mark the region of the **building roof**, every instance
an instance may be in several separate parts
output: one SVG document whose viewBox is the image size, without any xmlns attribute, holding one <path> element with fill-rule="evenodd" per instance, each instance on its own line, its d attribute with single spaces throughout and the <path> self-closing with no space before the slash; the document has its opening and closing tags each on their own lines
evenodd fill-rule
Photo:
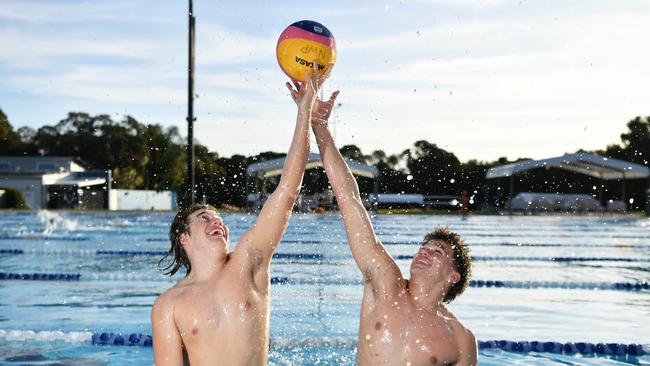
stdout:
<svg viewBox="0 0 650 366">
<path fill-rule="evenodd" d="M 49 185 L 60 185 L 73 186 L 84 187 L 88 186 L 101 185 L 106 183 L 107 179 L 104 177 L 88 177 L 73 175 L 68 175 L 53 182 Z"/>
<path fill-rule="evenodd" d="M 563 156 L 538 160 L 529 160 L 500 166 L 489 169 L 486 174 L 486 179 L 491 179 L 511 176 L 519 172 L 540 168 L 558 168 L 606 180 L 631 179 L 638 179 L 650 177 L 650 170 L 648 167 L 622 160 L 610 158 L 584 152 L 572 153 Z"/>
<path fill-rule="evenodd" d="M 80 172 L 86 169 L 80 164 L 78 160 L 72 157 L 29 156 L 0 156 L 0 173 L 17 174 L 38 174 L 53 173 L 76 172 Z"/>
<path fill-rule="evenodd" d="M 247 169 L 247 174 L 250 176 L 256 176 L 266 178 L 281 175 L 284 164 L 286 158 L 279 158 L 249 165 Z M 347 159 L 344 159 L 353 174 L 369 178 L 375 178 L 378 174 L 378 169 L 372 166 L 367 165 Z M 323 166 L 319 153 L 310 153 L 309 155 L 306 169 L 311 169 Z"/>
</svg>

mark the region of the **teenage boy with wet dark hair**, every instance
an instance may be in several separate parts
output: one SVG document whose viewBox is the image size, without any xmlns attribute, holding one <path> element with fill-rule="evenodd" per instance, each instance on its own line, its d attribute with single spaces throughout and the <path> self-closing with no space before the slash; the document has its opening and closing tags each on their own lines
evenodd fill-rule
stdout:
<svg viewBox="0 0 650 366">
<path fill-rule="evenodd" d="M 184 359 L 192 365 L 266 365 L 269 345 L 269 313 L 270 265 L 272 256 L 285 230 L 300 188 L 308 157 L 310 117 L 318 88 L 315 72 L 304 83 L 286 84 L 298 108 L 296 126 L 279 185 L 263 206 L 254 225 L 241 236 L 233 252 L 229 252 L 229 228 L 211 206 L 193 206 L 179 211 L 173 222 L 170 237 L 172 242 L 169 254 L 175 261 L 165 268 L 168 274 L 174 274 L 182 267 L 186 268 L 187 276 L 156 299 L 152 309 L 154 360 L 157 365 L 183 365 Z"/>
</svg>

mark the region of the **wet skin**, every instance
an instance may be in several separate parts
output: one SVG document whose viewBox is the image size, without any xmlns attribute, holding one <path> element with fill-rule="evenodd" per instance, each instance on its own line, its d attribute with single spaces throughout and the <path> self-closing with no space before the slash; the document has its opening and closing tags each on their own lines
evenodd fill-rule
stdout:
<svg viewBox="0 0 650 366">
<path fill-rule="evenodd" d="M 269 296 L 268 271 L 256 271 L 250 265 L 248 259 L 227 253 L 229 232 L 227 227 L 215 212 L 201 210 L 190 215 L 190 237 L 201 251 L 205 258 L 225 256 L 225 262 L 223 266 L 206 277 L 190 275 L 162 295 L 156 302 L 170 310 L 163 316 L 172 317 L 188 358 L 192 365 L 213 365 L 218 360 L 218 364 L 228 365 L 233 364 L 260 365 L 266 364 L 266 350 L 268 346 Z M 206 215 L 211 216 L 209 220 L 202 220 Z"/>
<path fill-rule="evenodd" d="M 193 365 L 266 365 L 269 345 L 269 310 L 270 266 L 272 257 L 287 227 L 294 203 L 299 193 L 309 151 L 309 121 L 318 88 L 316 74 L 306 75 L 306 82 L 295 82 L 295 88 L 288 82 L 291 97 L 298 107 L 296 125 L 278 186 L 265 202 L 254 225 L 241 236 L 234 251 L 229 253 L 229 229 L 214 211 L 202 209 L 192 213 L 188 218 L 189 232 L 180 233 L 178 237 L 191 265 L 191 270 L 187 277 L 156 299 L 152 309 L 154 360 L 157 366 L 181 365 L 187 360 Z"/>
<path fill-rule="evenodd" d="M 408 280 L 400 279 L 393 289 L 389 289 L 381 294 L 374 291 L 370 283 L 365 286 L 361 312 L 358 355 L 360 365 L 455 365 L 462 358 L 460 345 L 475 342 L 470 331 L 464 327 L 457 317 L 441 304 L 429 304 L 410 292 Z M 448 243 L 431 241 L 422 246 L 414 256 L 411 266 L 411 274 L 432 281 L 444 281 L 446 276 L 453 275 L 451 256 L 453 252 Z"/>
<path fill-rule="evenodd" d="M 333 102 L 332 97 L 328 102 L 316 101 L 322 113 L 312 118 L 312 128 L 315 133 L 324 168 L 336 197 L 345 227 L 351 252 L 364 278 L 364 291 L 361 309 L 359 335 L 357 347 L 358 365 L 363 366 L 386 365 L 446 365 L 469 366 L 476 365 L 477 346 L 474 336 L 443 304 L 444 296 L 452 285 L 460 280 L 460 274 L 453 269 L 452 248 L 446 243 L 431 241 L 423 244 L 414 257 L 410 270 L 410 280 L 405 280 L 398 266 L 376 236 L 354 178 L 335 145 L 327 126 Z"/>
<path fill-rule="evenodd" d="M 257 288 L 249 282 L 239 282 L 237 270 L 224 270 L 220 277 L 197 283 L 180 284 L 168 293 L 174 303 L 174 318 L 184 346 L 192 365 L 213 365 L 216 357 L 222 365 L 236 364 L 257 365 L 266 364 L 266 350 L 268 343 L 269 295 L 268 288 Z"/>
</svg>

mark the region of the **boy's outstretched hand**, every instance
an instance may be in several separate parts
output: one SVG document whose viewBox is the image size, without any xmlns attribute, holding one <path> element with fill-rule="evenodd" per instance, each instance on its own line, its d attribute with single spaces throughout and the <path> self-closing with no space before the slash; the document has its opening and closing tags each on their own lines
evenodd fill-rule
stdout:
<svg viewBox="0 0 650 366">
<path fill-rule="evenodd" d="M 341 91 L 336 90 L 332 93 L 328 101 L 321 101 L 317 96 L 314 106 L 312 110 L 312 126 L 321 125 L 327 126 L 327 123 L 332 111 L 335 104 L 336 99 Z"/>
<path fill-rule="evenodd" d="M 300 111 L 307 111 L 311 112 L 314 106 L 319 85 L 315 70 L 305 71 L 305 81 L 301 82 L 296 80 L 292 80 L 292 83 L 288 82 L 286 84 L 292 98 L 297 105 Z"/>
</svg>

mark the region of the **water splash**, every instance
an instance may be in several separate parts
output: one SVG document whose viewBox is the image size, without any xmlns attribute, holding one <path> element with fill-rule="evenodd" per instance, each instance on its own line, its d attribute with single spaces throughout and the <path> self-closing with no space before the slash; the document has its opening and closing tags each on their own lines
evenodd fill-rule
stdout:
<svg viewBox="0 0 650 366">
<path fill-rule="evenodd" d="M 59 213 L 54 212 L 45 210 L 38 210 L 37 216 L 40 221 L 44 226 L 42 234 L 47 235 L 51 234 L 56 231 L 59 230 L 66 232 L 73 231 L 79 227 L 79 223 L 77 221 L 67 218 L 62 217 Z"/>
</svg>

